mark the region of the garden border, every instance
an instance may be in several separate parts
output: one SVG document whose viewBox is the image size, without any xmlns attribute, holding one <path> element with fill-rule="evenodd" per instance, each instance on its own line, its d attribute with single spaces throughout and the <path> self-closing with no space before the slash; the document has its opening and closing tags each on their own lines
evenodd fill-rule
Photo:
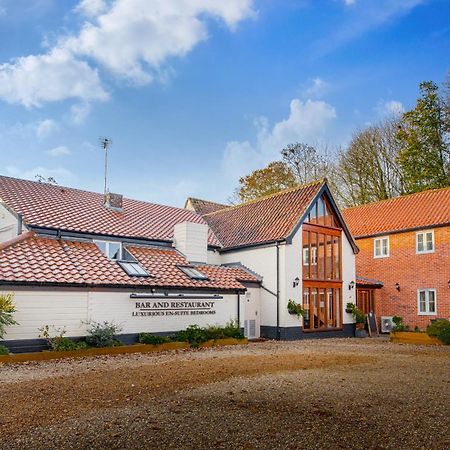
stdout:
<svg viewBox="0 0 450 450">
<path fill-rule="evenodd" d="M 0 356 L 0 364 L 11 364 L 36 361 L 46 361 L 70 358 L 77 358 L 106 355 L 109 356 L 134 353 L 145 353 L 169 351 L 190 349 L 191 345 L 187 342 L 171 342 L 157 345 L 145 344 L 137 344 L 114 347 L 100 348 L 92 348 L 80 350 L 64 351 L 49 351 L 8 355 Z M 199 343 L 198 348 L 207 348 L 219 346 L 236 345 L 243 345 L 248 344 L 248 339 L 243 339 L 227 338 L 225 339 L 220 339 Z"/>
<path fill-rule="evenodd" d="M 396 343 L 412 344 L 421 345 L 444 345 L 441 341 L 435 337 L 430 337 L 427 333 L 423 332 L 390 332 L 390 341 Z"/>
</svg>

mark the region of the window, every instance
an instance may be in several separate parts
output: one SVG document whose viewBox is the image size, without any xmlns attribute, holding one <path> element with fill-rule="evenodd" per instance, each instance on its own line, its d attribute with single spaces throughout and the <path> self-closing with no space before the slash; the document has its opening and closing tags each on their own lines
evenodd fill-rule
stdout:
<svg viewBox="0 0 450 450">
<path fill-rule="evenodd" d="M 108 257 L 108 259 L 113 260 L 118 260 L 122 258 L 122 246 L 121 242 L 109 241 L 94 241 L 94 242 L 104 255 Z"/>
<path fill-rule="evenodd" d="M 389 237 L 381 237 L 383 238 L 378 238 L 374 239 L 374 258 L 379 258 L 388 257 L 389 255 Z"/>
<path fill-rule="evenodd" d="M 430 253 L 434 252 L 434 231 L 427 231 L 425 232 L 420 232 L 416 233 L 416 253 Z"/>
<path fill-rule="evenodd" d="M 149 275 L 140 265 L 137 261 L 118 261 L 118 263 L 123 270 L 130 276 L 139 277 L 148 277 Z"/>
<path fill-rule="evenodd" d="M 436 315 L 436 293 L 435 289 L 418 289 L 418 315 Z"/>
<path fill-rule="evenodd" d="M 180 271 L 181 270 L 188 276 L 192 279 L 197 280 L 208 280 L 208 277 L 194 267 L 183 266 L 179 266 Z"/>
</svg>

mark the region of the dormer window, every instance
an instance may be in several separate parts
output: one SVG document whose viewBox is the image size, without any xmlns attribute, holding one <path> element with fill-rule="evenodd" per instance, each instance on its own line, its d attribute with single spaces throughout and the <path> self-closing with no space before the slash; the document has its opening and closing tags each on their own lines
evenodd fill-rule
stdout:
<svg viewBox="0 0 450 450">
<path fill-rule="evenodd" d="M 208 280 L 209 278 L 201 272 L 195 268 L 190 266 L 178 266 L 178 268 L 184 272 L 190 278 L 196 280 Z"/>
<path fill-rule="evenodd" d="M 107 241 L 95 240 L 94 242 L 100 250 L 108 259 L 113 260 L 118 260 L 122 259 L 122 243 L 115 241 Z"/>
<path fill-rule="evenodd" d="M 133 277 L 149 277 L 150 275 L 142 267 L 137 261 L 118 261 L 119 266 L 130 276 Z"/>
</svg>

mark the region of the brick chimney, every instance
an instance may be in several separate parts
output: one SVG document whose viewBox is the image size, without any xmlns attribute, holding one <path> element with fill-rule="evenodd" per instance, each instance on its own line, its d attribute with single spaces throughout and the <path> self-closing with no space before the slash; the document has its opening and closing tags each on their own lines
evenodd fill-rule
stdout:
<svg viewBox="0 0 450 450">
<path fill-rule="evenodd" d="M 115 211 L 123 212 L 123 196 L 120 194 L 118 194 L 107 192 L 104 197 L 104 206 Z"/>
</svg>

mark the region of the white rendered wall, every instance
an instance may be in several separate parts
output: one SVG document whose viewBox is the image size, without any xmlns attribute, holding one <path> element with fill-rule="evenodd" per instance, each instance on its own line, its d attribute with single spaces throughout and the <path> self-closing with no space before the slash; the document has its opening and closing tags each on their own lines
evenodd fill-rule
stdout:
<svg viewBox="0 0 450 450">
<path fill-rule="evenodd" d="M 1 290 L 0 294 L 8 292 L 15 292 L 14 302 L 16 306 L 16 312 L 13 318 L 20 324 L 7 327 L 7 333 L 4 337 L 5 340 L 26 339 L 39 339 L 39 329 L 46 325 L 66 329 L 66 336 L 74 337 L 86 335 L 87 322 L 92 321 L 98 322 L 113 321 L 122 327 L 121 333 L 158 332 L 168 332 L 181 330 L 192 324 L 202 326 L 218 324 L 224 325 L 231 320 L 237 320 L 238 311 L 237 294 L 223 295 L 223 299 L 205 300 L 214 302 L 214 315 L 194 315 L 162 317 L 136 316 L 131 315 L 136 309 L 135 302 L 144 302 L 148 299 L 134 299 L 130 298 L 131 291 L 90 291 L 74 289 L 47 290 L 31 289 L 29 290 Z"/>
<path fill-rule="evenodd" d="M 263 285 L 275 294 L 277 289 L 276 276 L 277 268 L 276 247 L 277 246 L 273 245 L 268 247 L 251 248 L 245 250 L 221 253 L 221 263 L 228 263 L 239 262 L 258 274 L 263 277 Z M 263 326 L 276 326 L 276 312 L 277 302 L 275 296 L 263 289 L 260 289 L 260 324 Z M 284 246 L 280 245 L 280 264 L 284 254 Z M 282 269 L 280 266 L 280 275 L 282 276 Z"/>
<path fill-rule="evenodd" d="M 18 222 L 16 217 L 1 204 L 0 205 L 0 243 L 12 239 L 17 236 Z M 26 231 L 25 227 L 22 227 L 23 231 Z"/>
<path fill-rule="evenodd" d="M 207 257 L 208 226 L 205 224 L 200 224 L 191 222 L 181 222 L 183 223 L 176 224 L 174 228 L 174 241 L 175 247 L 190 261 L 207 263 Z"/>
</svg>

